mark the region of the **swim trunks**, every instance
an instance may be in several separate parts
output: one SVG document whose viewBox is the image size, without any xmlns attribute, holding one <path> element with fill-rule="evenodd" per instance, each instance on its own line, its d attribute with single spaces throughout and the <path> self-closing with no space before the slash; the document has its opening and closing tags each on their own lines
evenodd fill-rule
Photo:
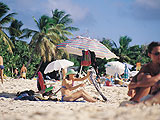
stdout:
<svg viewBox="0 0 160 120">
<path fill-rule="evenodd" d="M 0 68 L 1 70 L 5 68 L 4 67 L 3 65 L 0 65 Z"/>
<path fill-rule="evenodd" d="M 24 71 L 22 74 L 22 77 L 26 77 L 26 73 Z"/>
</svg>

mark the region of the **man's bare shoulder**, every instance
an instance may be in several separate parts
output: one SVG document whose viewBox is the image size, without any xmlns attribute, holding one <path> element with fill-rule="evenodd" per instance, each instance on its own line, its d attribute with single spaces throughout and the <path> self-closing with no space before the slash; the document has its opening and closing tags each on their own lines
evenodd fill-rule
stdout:
<svg viewBox="0 0 160 120">
<path fill-rule="evenodd" d="M 151 63 L 146 63 L 148 64 L 144 64 L 140 71 L 140 72 L 149 73 L 152 71 L 151 67 L 152 69 Z"/>
</svg>

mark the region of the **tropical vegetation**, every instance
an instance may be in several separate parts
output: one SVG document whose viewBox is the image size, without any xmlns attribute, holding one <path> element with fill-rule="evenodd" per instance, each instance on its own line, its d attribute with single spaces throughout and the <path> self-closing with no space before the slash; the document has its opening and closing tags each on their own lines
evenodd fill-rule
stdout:
<svg viewBox="0 0 160 120">
<path fill-rule="evenodd" d="M 46 65 L 53 60 L 60 59 L 64 58 L 73 61 L 75 66 L 80 66 L 80 61 L 82 57 L 74 55 L 70 55 L 63 50 L 57 50 L 56 45 L 68 39 L 69 35 L 71 38 L 73 35 L 73 31 L 80 30 L 76 27 L 72 26 L 73 21 L 70 14 L 68 14 L 64 11 L 58 10 L 59 9 L 52 10 L 52 16 L 42 15 L 38 20 L 34 17 L 32 19 L 37 27 L 37 29 L 35 30 L 28 28 L 23 28 L 23 22 L 15 19 L 14 17 L 17 13 L 9 13 L 10 8 L 9 10 L 8 6 L 1 2 L 0 3 L 0 54 L 4 59 L 4 67 L 5 65 L 4 73 L 8 76 L 13 76 L 13 72 L 15 68 L 19 68 L 19 72 L 23 64 L 25 64 L 28 70 L 27 77 L 31 78 L 36 75 L 36 74 L 39 69 L 43 72 Z M 121 36 L 118 44 L 112 40 L 104 38 L 99 41 L 104 45 L 113 52 L 120 58 L 118 59 L 111 59 L 109 60 L 97 58 L 97 63 L 99 66 L 99 73 L 101 74 L 105 72 L 105 64 L 110 61 L 117 60 L 121 62 L 126 62 L 130 64 L 134 65 L 138 62 L 144 64 L 150 61 L 147 55 L 146 49 L 147 45 L 137 45 L 131 46 L 132 39 L 127 36 Z M 28 43 L 23 40 L 27 38 L 32 40 Z"/>
</svg>

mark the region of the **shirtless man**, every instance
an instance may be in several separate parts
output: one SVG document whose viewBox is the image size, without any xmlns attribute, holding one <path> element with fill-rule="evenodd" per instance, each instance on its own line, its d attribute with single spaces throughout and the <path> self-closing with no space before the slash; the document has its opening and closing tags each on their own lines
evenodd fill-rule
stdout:
<svg viewBox="0 0 160 120">
<path fill-rule="evenodd" d="M 0 56 L 0 71 L 1 81 L 3 85 L 3 68 L 4 70 L 3 62 L 3 58 L 4 57 Z"/>
<path fill-rule="evenodd" d="M 151 97 L 146 97 L 147 99 L 143 99 L 147 104 L 160 103 L 160 42 L 153 42 L 149 44 L 148 49 L 148 55 L 151 59 L 152 61 L 149 63 L 143 66 L 137 75 L 133 77 L 132 81 L 131 82 L 128 87 L 129 88 L 128 95 L 129 96 L 131 97 L 131 101 L 137 102 L 141 102 L 143 97 L 144 98 L 145 98 L 149 93 Z"/>
<path fill-rule="evenodd" d="M 20 73 L 22 78 L 26 79 L 27 68 L 26 68 L 24 64 L 23 65 L 21 69 L 21 72 Z"/>
</svg>

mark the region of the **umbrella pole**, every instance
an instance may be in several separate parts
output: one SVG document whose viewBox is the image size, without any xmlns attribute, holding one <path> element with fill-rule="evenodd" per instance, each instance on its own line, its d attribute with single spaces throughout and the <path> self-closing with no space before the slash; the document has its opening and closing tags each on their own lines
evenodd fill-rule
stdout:
<svg viewBox="0 0 160 120">
<path fill-rule="evenodd" d="M 60 78 L 58 79 L 62 80 L 63 79 L 62 76 L 61 71 L 59 69 L 58 72 L 60 76 Z"/>
<path fill-rule="evenodd" d="M 83 66 L 81 66 L 79 74 L 79 78 L 80 78 L 82 69 Z"/>
</svg>

